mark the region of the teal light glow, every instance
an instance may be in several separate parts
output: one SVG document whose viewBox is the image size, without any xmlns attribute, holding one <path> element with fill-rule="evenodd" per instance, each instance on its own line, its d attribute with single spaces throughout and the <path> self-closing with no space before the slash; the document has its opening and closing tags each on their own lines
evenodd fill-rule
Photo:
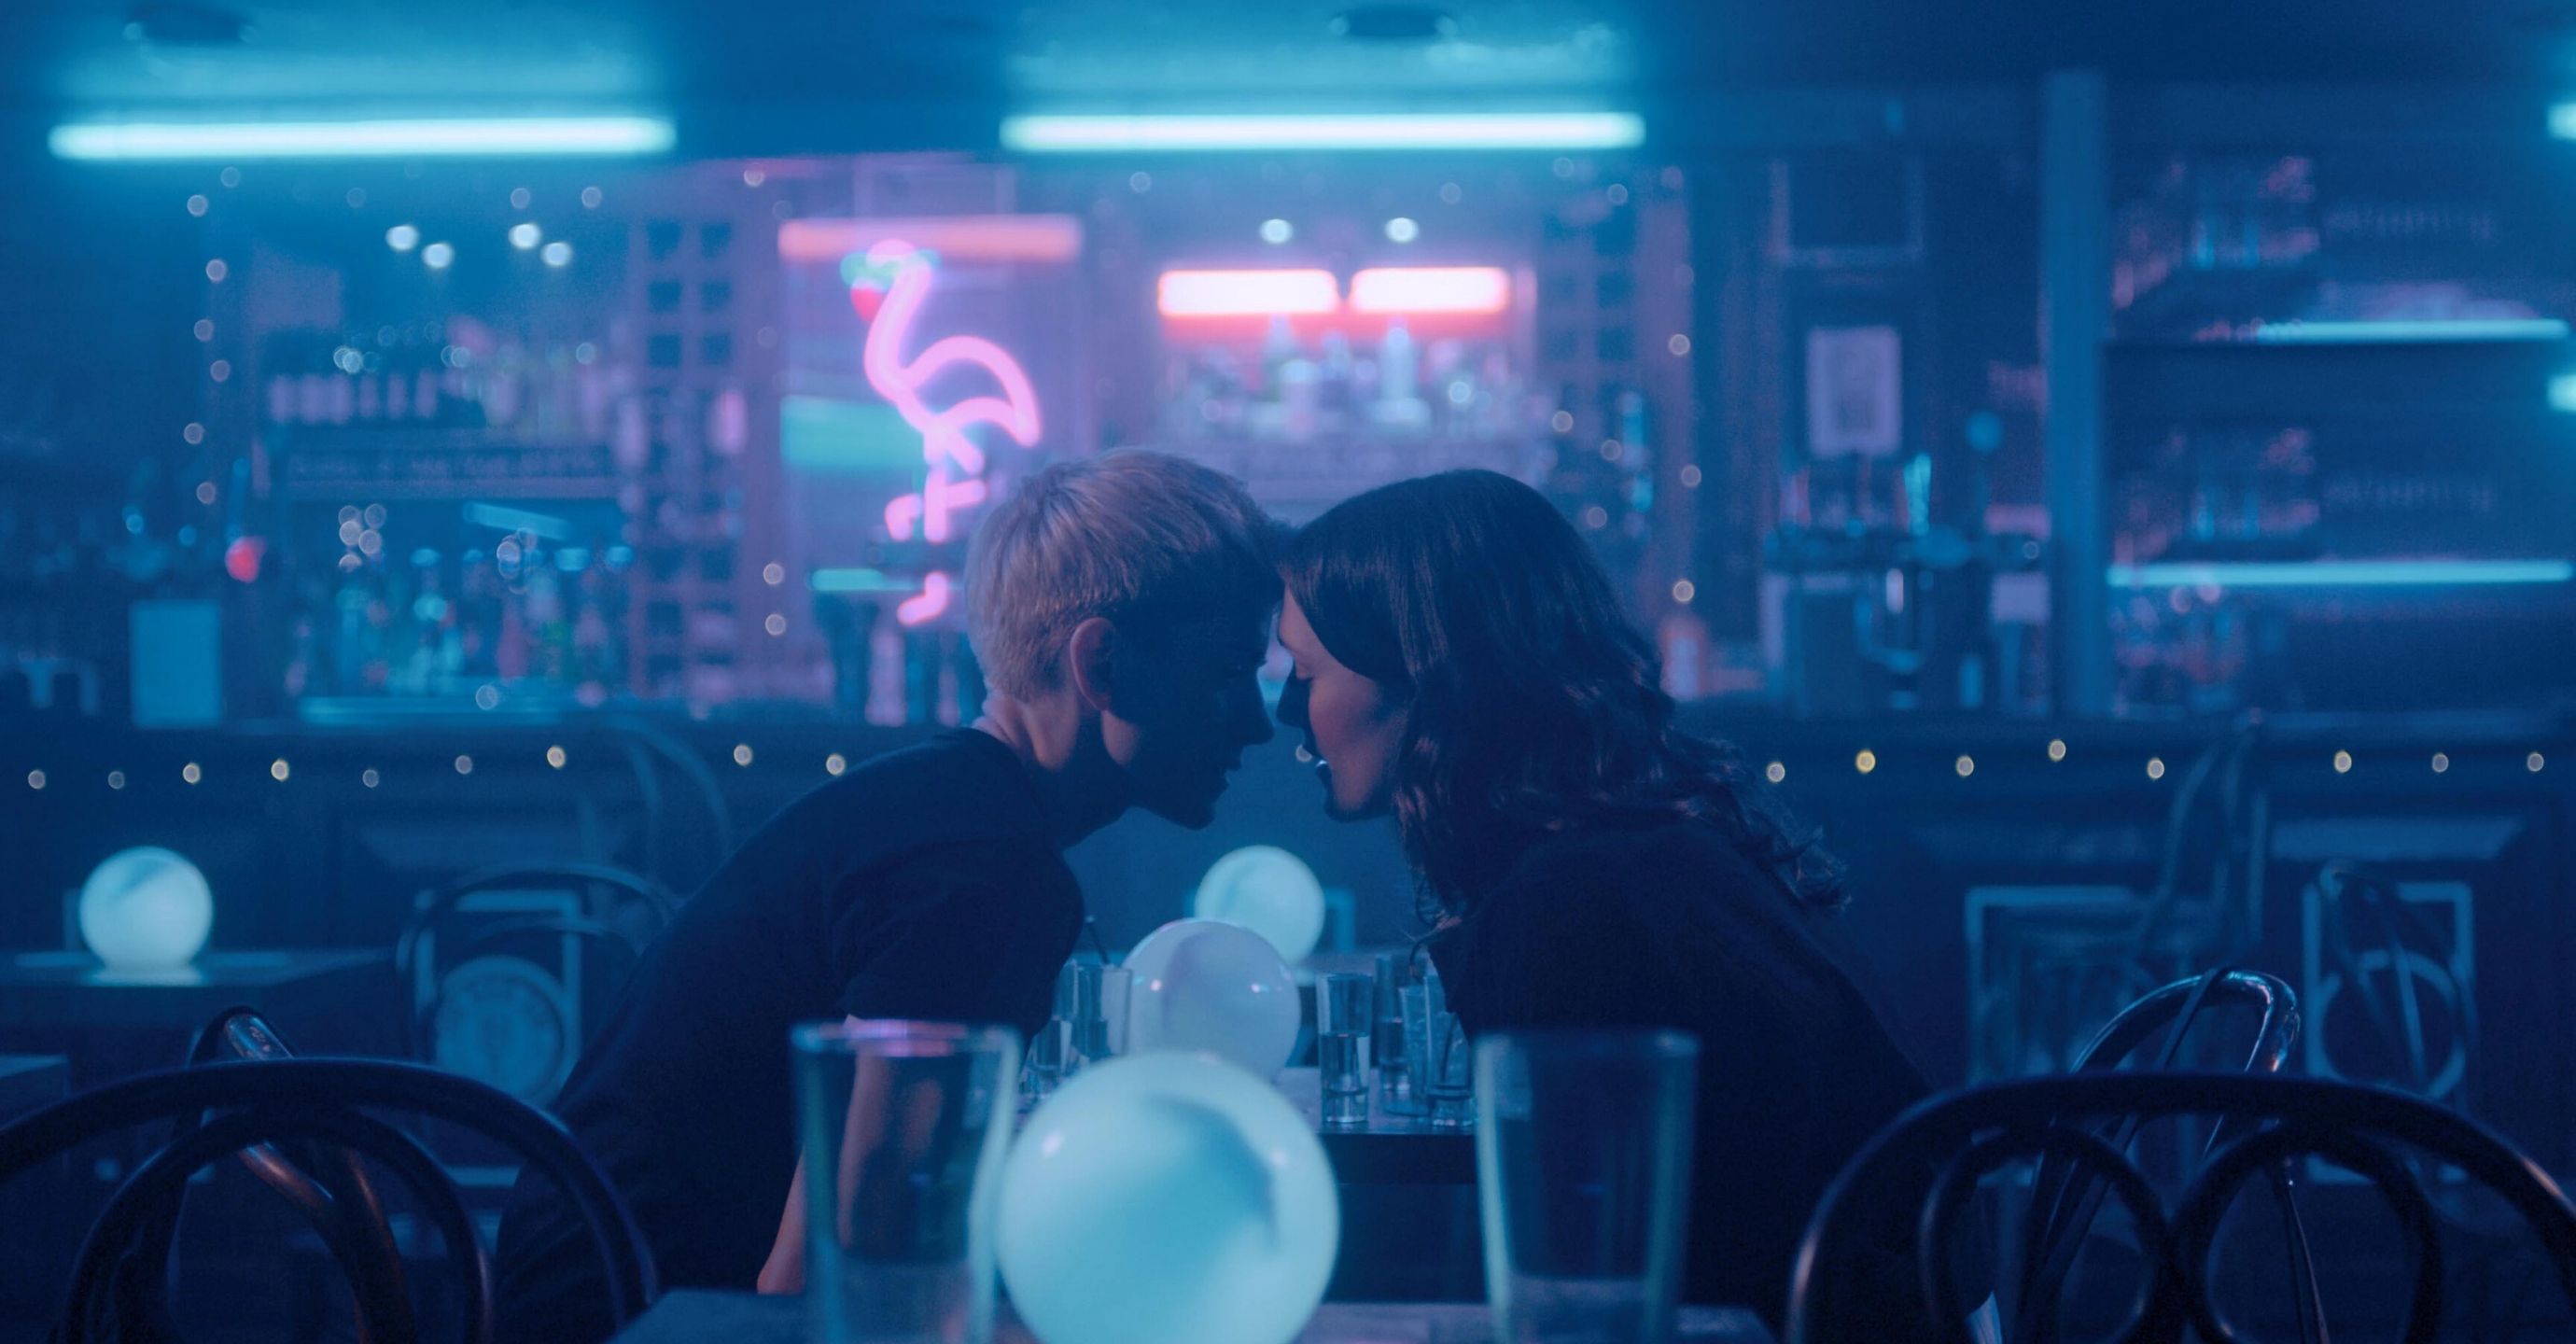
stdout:
<svg viewBox="0 0 2576 1344">
<path fill-rule="evenodd" d="M 2344 321 L 2293 321 L 2260 326 L 2253 335 L 2258 343 L 2289 344 L 2345 344 L 2492 341 L 2555 341 L 2570 336 L 2569 322 L 2546 318 L 2488 318 L 2484 319 L 2455 319 Z"/>
<path fill-rule="evenodd" d="M 844 284 L 852 286 L 870 283 L 882 288 L 889 284 L 899 269 L 899 263 L 870 257 L 865 250 L 848 252 L 841 260 L 839 269 Z M 924 264 L 936 269 L 940 263 L 940 254 L 934 249 L 923 247 L 914 249 L 910 256 L 916 257 Z"/>
<path fill-rule="evenodd" d="M 879 474 L 901 479 L 906 489 L 921 469 L 920 438 L 892 406 L 811 395 L 791 395 L 781 398 L 781 459 L 795 471 L 842 475 Z"/>
<path fill-rule="evenodd" d="M 916 585 L 910 580 L 894 576 L 876 568 L 854 567 L 820 568 L 812 572 L 808 581 L 811 591 L 823 594 L 856 594 L 867 595 L 912 594 Z"/>
<path fill-rule="evenodd" d="M 525 532 L 548 540 L 567 540 L 575 534 L 571 524 L 562 518 L 529 510 L 477 501 L 466 504 L 461 511 L 463 519 L 469 524 L 492 528 L 511 533 Z"/>
<path fill-rule="evenodd" d="M 2111 566 L 2106 576 L 2111 587 L 2125 589 L 2176 588 L 2333 588 L 2490 586 L 2564 583 L 2576 578 L 2576 563 L 2560 560 L 2480 561 L 2462 560 L 2421 560 L 2417 561 L 2322 561 L 2302 563 L 2159 563 Z"/>
<path fill-rule="evenodd" d="M 1201 152 L 1256 150 L 1607 150 L 1633 148 L 1645 140 L 1643 118 L 1622 112 L 1500 112 L 1492 113 L 1064 115 L 1024 115 L 1005 117 L 1000 132 L 1003 147 L 1020 153 Z"/>
<path fill-rule="evenodd" d="M 56 158 L 86 161 L 161 161 L 463 156 L 625 156 L 663 153 L 675 143 L 672 122 L 660 117 L 616 117 L 400 119 L 300 122 L 138 122 L 65 124 L 52 129 L 48 143 Z"/>
<path fill-rule="evenodd" d="M 2561 139 L 2576 139 L 2576 102 L 2554 104 L 2549 111 L 2548 123 L 2551 136 Z"/>
<path fill-rule="evenodd" d="M 2553 377 L 2548 383 L 2548 401 L 2552 409 L 2564 413 L 2576 413 L 2576 374 L 2562 374 Z"/>
</svg>

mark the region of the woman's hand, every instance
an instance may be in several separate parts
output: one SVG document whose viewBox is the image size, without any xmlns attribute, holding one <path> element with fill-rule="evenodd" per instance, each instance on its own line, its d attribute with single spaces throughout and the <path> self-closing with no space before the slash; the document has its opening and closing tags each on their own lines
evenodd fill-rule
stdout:
<svg viewBox="0 0 2576 1344">
<path fill-rule="evenodd" d="M 756 1280 L 757 1292 L 769 1295 L 793 1295 L 803 1292 L 805 1221 L 805 1170 L 800 1158 L 782 1213 L 771 1251 Z"/>
</svg>

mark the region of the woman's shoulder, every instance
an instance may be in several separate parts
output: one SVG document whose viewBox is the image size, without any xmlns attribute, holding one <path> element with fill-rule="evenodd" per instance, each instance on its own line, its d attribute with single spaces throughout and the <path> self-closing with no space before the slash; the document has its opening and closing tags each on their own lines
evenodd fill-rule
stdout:
<svg viewBox="0 0 2576 1344">
<path fill-rule="evenodd" d="M 1506 898 L 1534 891 L 1562 890 L 1569 884 L 1585 887 L 1728 888 L 1787 897 L 1777 878 L 1748 858 L 1733 841 L 1708 822 L 1690 818 L 1670 817 L 1630 823 L 1600 823 L 1571 826 L 1549 833 L 1530 846 L 1508 870 L 1494 895 Z"/>
<path fill-rule="evenodd" d="M 1472 918 L 1483 938 L 1544 943 L 1567 939 L 1639 941 L 1650 944 L 1770 941 L 1801 938 L 1810 918 L 1779 878 L 1743 855 L 1733 842 L 1706 822 L 1669 817 L 1639 824 L 1572 827 L 1549 835 L 1531 845 L 1481 899 Z"/>
</svg>

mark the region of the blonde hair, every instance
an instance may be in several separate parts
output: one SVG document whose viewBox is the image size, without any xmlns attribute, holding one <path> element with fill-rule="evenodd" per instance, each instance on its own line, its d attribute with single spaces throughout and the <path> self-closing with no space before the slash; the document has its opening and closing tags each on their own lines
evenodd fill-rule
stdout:
<svg viewBox="0 0 2576 1344">
<path fill-rule="evenodd" d="M 1238 614 L 1255 619 L 1278 598 L 1281 586 L 1276 566 L 1285 533 L 1232 478 L 1186 460 L 1160 453 L 1126 450 L 1050 466 L 1021 481 L 978 526 L 965 571 L 970 642 L 988 683 L 1005 694 L 1028 697 L 1058 685 L 1065 642 L 1078 624 L 1095 616 L 1109 617 L 1130 630 L 1152 631 Z"/>
</svg>

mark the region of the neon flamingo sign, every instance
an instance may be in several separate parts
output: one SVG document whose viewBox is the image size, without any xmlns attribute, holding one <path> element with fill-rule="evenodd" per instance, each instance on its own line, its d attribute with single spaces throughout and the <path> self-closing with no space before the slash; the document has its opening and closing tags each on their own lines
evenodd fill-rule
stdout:
<svg viewBox="0 0 2576 1344">
<path fill-rule="evenodd" d="M 1042 429 L 1034 387 L 1017 361 L 997 344 L 977 337 L 951 336 L 933 342 L 908 361 L 901 354 L 932 285 L 935 256 L 907 242 L 889 239 L 871 246 L 850 290 L 854 310 L 869 326 L 861 357 L 866 380 L 922 438 L 925 471 L 921 490 L 897 497 L 885 507 L 885 524 L 893 539 L 945 542 L 954 535 L 953 516 L 986 500 L 986 456 L 966 431 L 977 425 L 991 425 L 1021 447 L 1035 447 Z M 960 365 L 983 369 L 1000 395 L 975 395 L 934 411 L 923 397 L 927 385 Z M 925 575 L 921 591 L 899 603 L 896 614 L 901 625 L 917 625 L 940 616 L 950 605 L 954 587 L 950 574 L 935 570 Z"/>
</svg>

